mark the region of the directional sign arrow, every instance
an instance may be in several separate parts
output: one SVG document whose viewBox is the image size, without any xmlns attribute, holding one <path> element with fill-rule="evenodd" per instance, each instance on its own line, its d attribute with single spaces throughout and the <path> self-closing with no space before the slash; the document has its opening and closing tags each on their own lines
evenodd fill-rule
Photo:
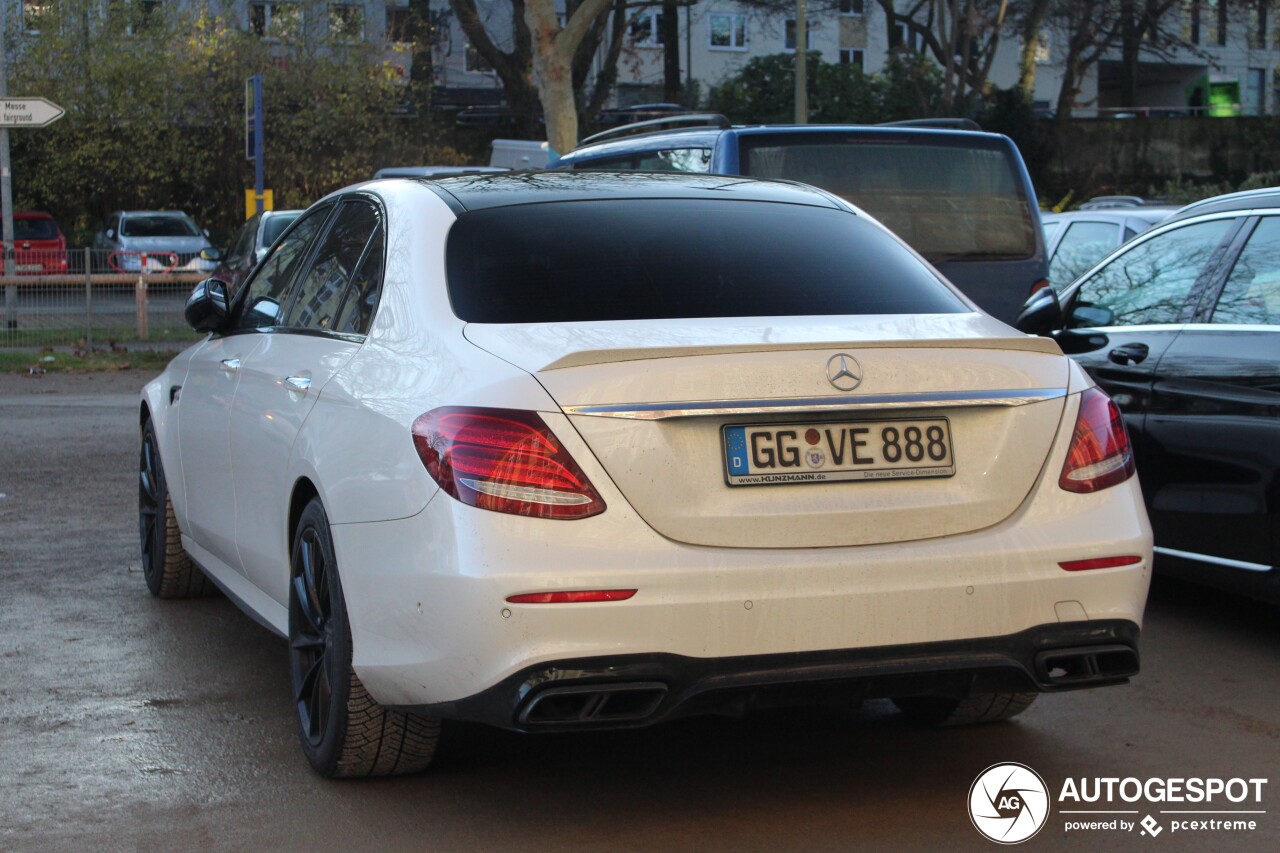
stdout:
<svg viewBox="0 0 1280 853">
<path fill-rule="evenodd" d="M 0 98 L 0 127 L 15 127 L 42 128 L 52 123 L 64 115 L 64 110 L 59 106 L 43 98 L 36 97 L 32 98 Z"/>
</svg>

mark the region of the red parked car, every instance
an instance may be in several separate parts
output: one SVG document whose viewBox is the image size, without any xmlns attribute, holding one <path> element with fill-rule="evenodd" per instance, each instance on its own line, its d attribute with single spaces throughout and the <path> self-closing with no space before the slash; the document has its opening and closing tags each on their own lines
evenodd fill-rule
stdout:
<svg viewBox="0 0 1280 853">
<path fill-rule="evenodd" d="M 67 272 L 67 250 L 66 239 L 53 217 L 47 213 L 31 211 L 18 211 L 13 214 L 16 274 L 54 274 Z"/>
</svg>

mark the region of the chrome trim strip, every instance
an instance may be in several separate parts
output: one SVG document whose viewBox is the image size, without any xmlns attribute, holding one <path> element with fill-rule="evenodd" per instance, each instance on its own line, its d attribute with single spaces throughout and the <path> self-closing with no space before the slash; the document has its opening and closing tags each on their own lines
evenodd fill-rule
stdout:
<svg viewBox="0 0 1280 853">
<path fill-rule="evenodd" d="M 849 396 L 801 397 L 748 400 L 719 400 L 632 404 L 568 406 L 563 409 L 566 414 L 588 416 L 651 420 L 716 415 L 743 415 L 777 413 L 824 412 L 873 409 L 926 408 L 988 406 L 1018 406 L 1065 397 L 1067 392 L 1065 388 L 1039 388 L 962 392 L 940 392 Z"/>
<path fill-rule="evenodd" d="M 1272 566 L 1223 558 L 1155 546 L 1154 552 L 1163 555 L 1207 563 L 1232 568 L 1256 572 L 1268 572 L 1272 570 Z"/>
</svg>

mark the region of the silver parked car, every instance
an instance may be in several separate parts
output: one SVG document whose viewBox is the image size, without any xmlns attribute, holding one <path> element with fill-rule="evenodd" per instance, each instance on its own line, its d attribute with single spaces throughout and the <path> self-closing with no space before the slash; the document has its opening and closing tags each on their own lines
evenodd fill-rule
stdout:
<svg viewBox="0 0 1280 853">
<path fill-rule="evenodd" d="M 161 272 L 177 270 L 207 272 L 215 269 L 219 255 L 209 240 L 207 231 L 201 229 L 189 215 L 179 210 L 163 211 L 118 211 L 111 214 L 100 231 L 95 235 L 93 247 L 98 258 L 97 264 L 100 270 L 114 272 Z"/>
</svg>

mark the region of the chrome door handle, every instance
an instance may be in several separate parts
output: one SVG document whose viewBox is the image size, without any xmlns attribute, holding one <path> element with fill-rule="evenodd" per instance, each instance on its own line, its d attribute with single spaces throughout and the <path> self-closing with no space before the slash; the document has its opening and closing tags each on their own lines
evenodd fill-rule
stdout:
<svg viewBox="0 0 1280 853">
<path fill-rule="evenodd" d="M 229 373 L 233 373 L 238 371 L 241 365 L 241 360 L 237 358 L 229 358 L 221 361 L 221 366 L 224 371 Z"/>
<path fill-rule="evenodd" d="M 311 378 L 304 376 L 291 376 L 284 380 L 285 384 L 291 391 L 306 392 L 311 387 Z"/>
</svg>

